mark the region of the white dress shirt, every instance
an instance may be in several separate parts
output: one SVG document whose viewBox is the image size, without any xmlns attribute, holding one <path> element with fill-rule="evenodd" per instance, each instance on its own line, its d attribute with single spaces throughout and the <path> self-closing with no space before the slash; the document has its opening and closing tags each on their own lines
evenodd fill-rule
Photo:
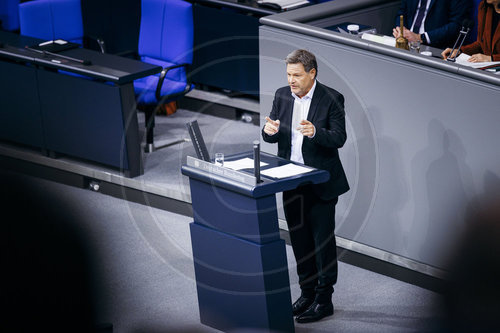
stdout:
<svg viewBox="0 0 500 333">
<path fill-rule="evenodd" d="M 316 85 L 316 81 L 315 79 L 313 86 L 306 95 L 301 98 L 292 92 L 292 96 L 294 97 L 294 101 L 292 121 L 291 128 L 291 155 L 290 160 L 301 163 L 304 163 L 302 152 L 302 145 L 304 136 L 302 134 L 297 128 L 299 127 L 302 120 L 306 120 L 308 115 L 312 99 Z"/>
</svg>

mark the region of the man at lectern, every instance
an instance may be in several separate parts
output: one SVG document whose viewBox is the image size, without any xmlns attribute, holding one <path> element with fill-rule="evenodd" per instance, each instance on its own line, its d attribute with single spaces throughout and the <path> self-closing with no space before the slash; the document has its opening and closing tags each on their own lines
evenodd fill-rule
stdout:
<svg viewBox="0 0 500 333">
<path fill-rule="evenodd" d="M 313 322 L 333 314 L 332 296 L 338 273 L 335 234 L 335 207 L 339 196 L 350 189 L 337 150 L 342 147 L 346 140 L 344 98 L 339 92 L 322 84 L 316 80 L 318 70 L 315 55 L 305 50 L 295 50 L 285 58 L 288 85 L 276 91 L 271 112 L 262 131 L 263 140 L 270 143 L 278 143 L 278 156 L 320 169 L 328 170 L 331 178 L 326 183 L 302 186 L 294 190 L 283 192 L 283 204 L 293 250 L 296 260 L 301 296 L 293 305 L 293 313 L 299 323 Z"/>
</svg>

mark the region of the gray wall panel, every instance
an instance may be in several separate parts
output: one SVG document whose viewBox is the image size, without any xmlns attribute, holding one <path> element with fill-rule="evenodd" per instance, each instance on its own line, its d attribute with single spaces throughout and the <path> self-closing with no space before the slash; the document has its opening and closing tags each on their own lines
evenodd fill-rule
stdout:
<svg viewBox="0 0 500 333">
<path fill-rule="evenodd" d="M 468 202 L 484 191 L 485 179 L 490 175 L 500 179 L 500 155 L 498 151 L 500 120 L 500 86 L 412 62 L 341 44 L 270 27 L 260 27 L 260 58 L 261 120 L 270 112 L 274 90 L 286 84 L 284 57 L 293 49 L 305 47 L 317 55 L 319 66 L 319 81 L 340 91 L 346 99 L 348 140 L 340 154 L 352 188 L 350 192 L 342 196 L 337 207 L 337 235 L 361 243 L 409 258 L 433 266 L 444 268 L 443 256 L 451 243 L 464 227 L 462 220 Z M 276 147 L 263 142 L 263 150 L 275 153 Z"/>
</svg>

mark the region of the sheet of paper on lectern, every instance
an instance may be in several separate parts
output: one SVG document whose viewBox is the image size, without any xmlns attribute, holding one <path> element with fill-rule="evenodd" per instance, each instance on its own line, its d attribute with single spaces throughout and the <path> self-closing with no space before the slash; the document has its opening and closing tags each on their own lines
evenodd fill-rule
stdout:
<svg viewBox="0 0 500 333">
<path fill-rule="evenodd" d="M 394 37 L 382 35 L 366 33 L 363 33 L 361 37 L 363 39 L 375 42 L 394 47 L 396 44 L 396 40 Z"/>
<path fill-rule="evenodd" d="M 292 163 L 289 163 L 289 164 L 261 171 L 261 174 L 269 177 L 276 178 L 284 178 L 293 176 L 309 172 L 314 170 L 314 169 L 302 166 L 297 165 Z"/>
<path fill-rule="evenodd" d="M 500 62 L 479 62 L 475 63 L 467 61 L 471 57 L 465 53 L 461 53 L 456 59 L 456 63 L 465 66 L 476 68 L 480 68 L 489 66 L 497 64 L 500 64 Z"/>
<path fill-rule="evenodd" d="M 250 158 L 245 158 L 241 159 L 232 161 L 225 161 L 224 163 L 224 167 L 234 170 L 238 170 L 250 168 L 254 168 L 254 160 Z M 268 165 L 268 163 L 263 162 L 259 162 L 261 167 Z"/>
</svg>

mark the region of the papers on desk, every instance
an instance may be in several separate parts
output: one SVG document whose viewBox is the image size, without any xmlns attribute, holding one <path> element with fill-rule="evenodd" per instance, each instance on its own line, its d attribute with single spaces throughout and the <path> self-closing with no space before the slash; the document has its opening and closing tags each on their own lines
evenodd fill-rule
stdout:
<svg viewBox="0 0 500 333">
<path fill-rule="evenodd" d="M 481 68 L 497 64 L 500 65 L 500 62 L 479 62 L 475 63 L 467 61 L 471 57 L 465 53 L 461 53 L 456 59 L 456 63 L 461 65 L 470 67 L 475 68 Z"/>
<path fill-rule="evenodd" d="M 396 39 L 394 37 L 382 35 L 378 35 L 369 33 L 363 33 L 361 37 L 363 39 L 379 43 L 390 46 L 395 47 L 396 43 Z"/>
<path fill-rule="evenodd" d="M 309 172 L 314 170 L 314 169 L 289 163 L 285 165 L 261 171 L 261 174 L 272 178 L 284 178 L 294 176 L 300 174 Z"/>
<path fill-rule="evenodd" d="M 29 48 L 37 50 L 51 52 L 51 53 L 55 53 L 69 49 L 76 48 L 80 46 L 79 44 L 66 41 L 67 40 L 58 39 L 56 40 L 51 40 L 47 41 L 37 44 L 29 46 Z"/>
<path fill-rule="evenodd" d="M 278 5 L 283 10 L 285 10 L 297 7 L 305 4 L 309 4 L 309 0 L 258 0 L 257 3 L 272 3 Z"/>
<path fill-rule="evenodd" d="M 296 165 L 292 163 L 288 163 L 288 164 L 260 171 L 261 175 L 267 176 L 273 178 L 284 178 L 293 176 L 309 172 L 315 169 L 303 166 Z M 245 158 L 237 160 L 224 162 L 224 167 L 229 169 L 236 170 L 249 169 L 253 169 L 254 165 L 254 160 L 250 158 Z M 268 165 L 268 163 L 260 162 L 261 167 Z"/>
<path fill-rule="evenodd" d="M 467 60 L 471 57 L 465 53 L 461 53 L 456 59 L 455 63 L 458 64 L 469 67 L 488 70 L 484 68 L 486 67 L 496 65 L 500 66 L 500 62 L 486 62 L 472 63 Z M 361 38 L 366 40 L 379 43 L 390 46 L 395 47 L 396 43 L 396 39 L 393 37 L 387 36 L 368 33 L 363 33 Z M 489 70 L 496 73 L 494 74 L 500 75 L 500 71 Z"/>
<path fill-rule="evenodd" d="M 63 45 L 68 43 L 67 41 L 60 39 L 56 39 L 58 40 L 51 40 L 38 44 L 39 46 L 43 46 L 51 44 L 55 43 L 53 44 Z"/>
<path fill-rule="evenodd" d="M 223 166 L 230 169 L 235 170 L 239 170 L 243 169 L 254 168 L 254 160 L 250 158 L 243 158 L 243 159 L 231 161 L 225 161 Z M 259 162 L 261 167 L 268 165 L 268 163 L 263 162 Z"/>
</svg>

